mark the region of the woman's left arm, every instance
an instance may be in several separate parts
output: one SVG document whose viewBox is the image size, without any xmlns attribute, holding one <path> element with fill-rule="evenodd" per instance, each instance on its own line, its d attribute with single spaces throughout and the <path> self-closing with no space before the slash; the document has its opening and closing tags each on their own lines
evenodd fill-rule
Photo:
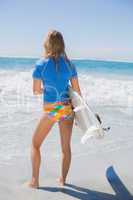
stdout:
<svg viewBox="0 0 133 200">
<path fill-rule="evenodd" d="M 33 79 L 33 94 L 38 95 L 38 94 L 42 94 L 43 92 L 42 85 L 42 81 L 38 79 Z"/>
<path fill-rule="evenodd" d="M 42 73 L 44 62 L 44 60 L 42 59 L 40 59 L 36 62 L 35 67 L 32 73 L 33 83 L 33 94 L 38 95 L 38 94 L 42 94 L 43 93 L 42 84 Z"/>
</svg>

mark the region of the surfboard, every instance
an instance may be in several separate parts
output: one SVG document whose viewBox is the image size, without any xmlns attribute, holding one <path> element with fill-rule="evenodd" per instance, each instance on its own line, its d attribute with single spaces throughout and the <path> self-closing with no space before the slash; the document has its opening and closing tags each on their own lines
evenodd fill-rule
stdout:
<svg viewBox="0 0 133 200">
<path fill-rule="evenodd" d="M 82 138 L 81 139 L 81 143 L 84 144 L 87 140 L 91 138 L 95 138 L 100 139 L 98 138 L 103 138 L 105 133 L 104 129 L 101 124 L 101 121 L 99 115 L 94 114 L 94 113 L 90 107 L 89 107 L 87 103 L 77 92 L 73 90 L 71 86 L 69 88 L 69 95 L 72 103 L 73 109 L 73 110 L 75 113 L 75 121 L 76 125 L 80 128 L 83 134 Z"/>
</svg>

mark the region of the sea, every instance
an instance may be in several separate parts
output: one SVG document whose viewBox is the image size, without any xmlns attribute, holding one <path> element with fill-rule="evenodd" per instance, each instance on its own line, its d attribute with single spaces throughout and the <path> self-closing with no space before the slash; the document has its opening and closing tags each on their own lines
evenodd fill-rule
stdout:
<svg viewBox="0 0 133 200">
<path fill-rule="evenodd" d="M 116 107 L 129 107 L 133 105 L 133 63 L 123 62 L 106 61 L 88 60 L 73 60 L 73 62 L 77 68 L 80 85 L 85 99 L 92 105 L 108 105 Z M 21 101 L 27 98 L 27 102 L 22 102 L 28 104 L 28 106 L 32 106 L 32 94 L 31 89 L 32 91 L 32 71 L 34 67 L 35 63 L 37 59 L 29 58 L 0 58 L 0 92 L 3 104 L 1 105 L 3 106 L 7 104 L 10 107 L 16 106 L 16 101 L 20 100 Z M 21 102 L 17 102 L 17 106 L 19 103 Z"/>
<path fill-rule="evenodd" d="M 0 60 L 0 163 L 12 164 L 13 158 L 20 158 L 29 155 L 30 147 L 31 137 L 40 117 L 42 113 L 42 96 L 39 95 L 35 96 L 32 91 L 32 72 L 38 58 L 23 58 L 1 57 Z M 98 60 L 74 59 L 76 60 L 72 60 L 77 69 L 79 82 L 82 94 L 89 106 L 101 115 L 105 124 L 112 125 L 122 126 L 123 124 L 128 127 L 132 126 L 133 114 L 133 63 Z M 110 151 L 118 147 L 123 148 L 119 144 L 126 141 L 129 145 L 133 146 L 133 138 L 130 132 L 128 137 L 123 133 L 122 135 L 118 134 L 118 137 L 113 137 L 109 140 L 99 143 L 95 149 L 94 143 L 90 144 L 84 148 L 83 152 L 87 152 L 87 148 L 89 148 L 89 152 Z M 54 158 L 58 158 L 56 144 L 51 148 L 55 148 L 52 154 Z M 79 137 L 74 136 L 75 145 L 79 144 Z M 50 141 L 54 144 L 55 138 L 55 133 Z M 77 156 L 81 153 L 74 149 L 75 155 Z M 53 132 L 57 131 L 56 127 Z"/>
</svg>

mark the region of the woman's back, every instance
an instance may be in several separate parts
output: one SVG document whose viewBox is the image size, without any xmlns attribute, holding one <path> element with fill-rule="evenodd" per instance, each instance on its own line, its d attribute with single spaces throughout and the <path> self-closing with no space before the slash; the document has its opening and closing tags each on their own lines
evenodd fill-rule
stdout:
<svg viewBox="0 0 133 200">
<path fill-rule="evenodd" d="M 43 94 L 43 98 L 44 102 L 55 102 L 59 101 L 63 102 L 68 100 L 69 98 L 68 91 L 69 81 L 72 77 L 76 77 L 77 76 L 77 72 L 75 67 L 70 61 L 68 62 L 65 58 L 64 56 L 60 56 L 56 61 L 52 58 L 50 57 L 46 59 L 43 58 L 38 60 L 36 63 L 35 68 L 33 72 L 33 78 L 36 79 L 41 79 L 43 83 L 43 90 L 44 88 Z"/>
</svg>

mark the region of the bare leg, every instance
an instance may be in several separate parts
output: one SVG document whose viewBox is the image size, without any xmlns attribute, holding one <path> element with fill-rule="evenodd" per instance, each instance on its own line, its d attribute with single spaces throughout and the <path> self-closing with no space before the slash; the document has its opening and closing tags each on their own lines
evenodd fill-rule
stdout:
<svg viewBox="0 0 133 200">
<path fill-rule="evenodd" d="M 64 185 L 65 183 L 66 177 L 68 173 L 71 161 L 71 136 L 72 134 L 73 120 L 75 118 L 67 120 L 61 121 L 59 123 L 60 134 L 61 140 L 62 155 L 62 159 L 61 174 L 61 175 L 59 179 L 59 181 L 60 185 Z"/>
<path fill-rule="evenodd" d="M 39 172 L 41 160 L 40 149 L 40 147 L 43 141 L 49 132 L 52 127 L 54 123 L 54 122 L 49 119 L 48 117 L 44 116 L 43 116 L 40 121 L 35 131 L 32 139 L 31 152 L 32 169 L 32 178 L 28 185 L 35 188 L 39 187 Z"/>
</svg>

